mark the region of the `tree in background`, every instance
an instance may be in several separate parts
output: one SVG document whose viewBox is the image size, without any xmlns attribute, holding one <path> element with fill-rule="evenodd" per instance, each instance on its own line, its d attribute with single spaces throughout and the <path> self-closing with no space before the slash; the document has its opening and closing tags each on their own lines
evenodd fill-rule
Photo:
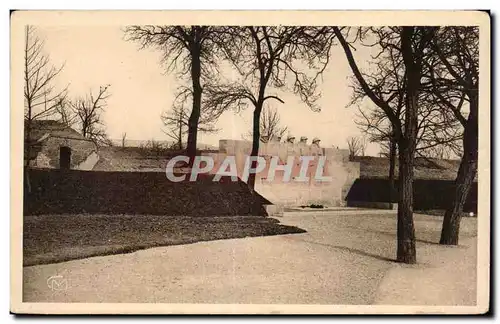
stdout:
<svg viewBox="0 0 500 324">
<path fill-rule="evenodd" d="M 349 153 L 349 158 L 352 159 L 356 156 L 365 156 L 366 146 L 367 143 L 365 138 L 363 137 L 356 137 L 352 136 L 347 138 L 347 141 Z"/>
<path fill-rule="evenodd" d="M 93 141 L 99 145 L 111 145 L 111 142 L 107 136 L 104 124 L 102 120 L 102 115 L 104 112 L 107 105 L 107 100 L 110 96 L 109 91 L 110 84 L 105 86 L 100 86 L 98 91 L 96 94 L 91 90 L 84 96 L 69 102 L 75 122 L 81 134 L 85 137 Z"/>
<path fill-rule="evenodd" d="M 201 110 L 203 85 L 218 75 L 217 58 L 218 48 L 216 45 L 219 40 L 219 27 L 209 26 L 148 26 L 129 26 L 125 28 L 126 39 L 140 44 L 141 48 L 151 47 L 159 49 L 163 52 L 162 63 L 166 65 L 168 73 L 177 70 L 179 78 L 185 78 L 187 75 L 191 82 L 192 100 L 192 108 L 189 115 L 188 124 L 187 154 L 190 158 L 190 163 L 192 163 L 196 154 L 196 146 L 197 142 L 198 126 L 201 115 Z"/>
<path fill-rule="evenodd" d="M 287 126 L 282 125 L 281 118 L 276 108 L 265 107 L 262 112 L 260 120 L 260 140 L 263 144 L 271 141 L 275 141 L 282 138 L 288 130 Z M 243 137 L 245 140 L 253 137 L 251 130 Z"/>
<path fill-rule="evenodd" d="M 176 148 L 183 150 L 184 137 L 189 134 L 189 107 L 188 109 L 189 102 L 192 98 L 192 90 L 186 87 L 180 87 L 173 104 L 170 110 L 161 114 L 161 119 L 165 128 L 163 132 L 176 142 Z M 215 133 L 220 130 L 214 126 L 222 111 L 216 111 L 210 110 L 205 106 L 203 105 L 197 127 L 197 131 L 201 133 Z"/>
<path fill-rule="evenodd" d="M 25 166 L 25 181 L 28 192 L 31 192 L 31 184 L 29 178 L 29 169 L 32 152 L 32 132 L 33 122 L 37 120 L 47 119 L 55 115 L 57 112 L 56 108 L 60 106 L 65 100 L 67 89 L 56 90 L 54 84 L 55 80 L 62 70 L 63 66 L 57 68 L 50 64 L 50 57 L 44 53 L 44 41 L 39 38 L 36 34 L 36 29 L 32 26 L 26 26 L 25 31 L 24 64 L 24 126 Z"/>
<path fill-rule="evenodd" d="M 263 109 L 260 121 L 260 131 L 259 131 L 262 142 L 266 143 L 272 140 L 281 139 L 288 130 L 288 126 L 282 126 L 281 118 L 276 108 L 267 107 Z"/>
<path fill-rule="evenodd" d="M 126 140 L 127 134 L 125 131 L 123 134 L 122 132 L 121 143 L 123 149 L 126 145 Z"/>
<path fill-rule="evenodd" d="M 77 121 L 69 99 L 67 97 L 63 99 L 65 100 L 60 100 L 58 103 L 55 108 L 56 112 L 56 116 L 58 116 L 58 121 L 63 124 L 69 127 L 73 128 L 75 125 Z"/>
<path fill-rule="evenodd" d="M 158 158 L 167 151 L 168 147 L 163 143 L 153 138 L 153 139 L 149 140 L 145 143 L 141 143 L 139 147 L 140 147 L 145 154 L 152 155 Z"/>
<path fill-rule="evenodd" d="M 283 26 L 247 26 L 245 27 L 229 27 L 224 29 L 224 35 L 219 44 L 223 50 L 226 58 L 238 71 L 239 79 L 226 82 L 220 82 L 206 87 L 206 105 L 223 110 L 232 108 L 241 109 L 249 105 L 253 106 L 252 139 L 251 157 L 257 158 L 261 136 L 261 115 L 265 103 L 270 100 L 274 100 L 284 103 L 275 91 L 280 90 L 288 90 L 300 96 L 301 100 L 314 110 L 319 111 L 316 102 L 319 97 L 317 90 L 317 80 L 327 66 L 330 46 L 325 46 L 322 41 L 330 42 L 330 40 L 321 37 L 322 29 L 307 27 Z M 247 182 L 249 188 L 253 190 L 255 183 L 255 173 L 251 172 Z M 316 71 L 312 75 L 306 74 L 307 70 Z M 253 159 L 251 167 L 255 168 L 257 162 Z"/>
</svg>

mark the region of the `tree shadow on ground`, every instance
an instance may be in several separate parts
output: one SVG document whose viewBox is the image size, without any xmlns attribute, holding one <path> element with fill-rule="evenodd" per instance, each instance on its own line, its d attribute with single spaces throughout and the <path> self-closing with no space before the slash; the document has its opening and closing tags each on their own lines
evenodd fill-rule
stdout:
<svg viewBox="0 0 500 324">
<path fill-rule="evenodd" d="M 381 261 L 390 262 L 397 262 L 396 259 L 383 256 L 371 253 L 361 250 L 344 246 L 318 242 L 312 241 L 293 238 L 294 241 L 301 241 L 307 243 L 324 246 L 327 247 L 335 249 L 353 253 L 363 256 L 370 257 Z"/>
<path fill-rule="evenodd" d="M 359 230 L 370 232 L 378 234 L 390 236 L 395 238 L 397 237 L 397 233 L 396 232 L 392 232 L 382 231 L 364 228 L 355 227 L 351 226 L 344 226 L 344 228 Z M 433 245 L 440 245 L 439 242 L 430 241 L 430 240 L 416 238 L 415 241 L 418 242 Z"/>
<path fill-rule="evenodd" d="M 347 247 L 343 246 L 338 246 L 332 245 L 333 248 L 342 250 L 360 255 L 369 257 L 374 258 L 378 260 L 389 262 L 397 262 L 396 259 L 382 256 L 366 252 L 366 251 L 361 250 Z"/>
</svg>

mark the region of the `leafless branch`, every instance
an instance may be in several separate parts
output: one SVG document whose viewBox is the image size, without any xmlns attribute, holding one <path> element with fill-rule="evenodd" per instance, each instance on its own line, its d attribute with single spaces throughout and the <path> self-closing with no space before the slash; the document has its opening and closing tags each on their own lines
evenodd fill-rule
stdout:
<svg viewBox="0 0 500 324">
<path fill-rule="evenodd" d="M 84 96 L 76 99 L 69 103 L 75 116 L 76 122 L 75 122 L 83 136 L 92 140 L 98 144 L 102 145 L 103 144 L 108 145 L 110 142 L 107 136 L 102 119 L 102 113 L 104 112 L 107 105 L 107 100 L 110 96 L 109 91 L 110 84 L 105 86 L 101 86 L 96 94 L 91 90 Z"/>
</svg>

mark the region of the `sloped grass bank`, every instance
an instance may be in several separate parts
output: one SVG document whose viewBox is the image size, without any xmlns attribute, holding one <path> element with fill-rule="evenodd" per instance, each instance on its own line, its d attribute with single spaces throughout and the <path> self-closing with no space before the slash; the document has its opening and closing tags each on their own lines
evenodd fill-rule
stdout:
<svg viewBox="0 0 500 324">
<path fill-rule="evenodd" d="M 23 262 L 24 266 L 62 262 L 96 256 L 125 253 L 153 247 L 186 244 L 204 241 L 297 233 L 302 233 L 306 231 L 293 226 L 281 225 L 277 219 L 258 216 L 195 217 L 136 215 L 88 215 L 84 214 L 74 215 L 50 215 L 24 216 L 23 252 Z"/>
</svg>

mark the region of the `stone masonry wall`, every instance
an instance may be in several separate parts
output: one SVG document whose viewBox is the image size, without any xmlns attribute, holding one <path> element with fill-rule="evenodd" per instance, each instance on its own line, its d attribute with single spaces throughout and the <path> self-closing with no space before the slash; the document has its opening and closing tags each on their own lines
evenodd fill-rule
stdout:
<svg viewBox="0 0 500 324">
<path fill-rule="evenodd" d="M 298 205 L 321 204 L 328 206 L 344 206 L 346 202 L 346 196 L 350 188 L 359 175 L 359 162 L 349 162 L 348 151 L 330 148 L 322 148 L 316 145 L 309 145 L 302 143 L 286 143 L 271 142 L 267 143 L 260 143 L 259 155 L 266 160 L 266 168 L 256 176 L 256 191 L 274 204 L 287 205 Z M 215 164 L 213 170 L 216 171 L 226 156 L 234 156 L 236 161 L 238 176 L 242 177 L 245 162 L 251 151 L 252 142 L 237 140 L 220 140 L 219 145 L 219 153 L 207 153 L 214 158 Z M 294 163 L 290 182 L 283 182 L 283 171 L 276 171 L 275 178 L 271 181 L 267 178 L 270 161 L 272 156 L 278 156 L 281 164 L 286 164 L 289 157 L 293 157 Z M 300 156 L 313 156 L 316 158 L 310 162 L 307 175 L 310 179 L 306 182 L 293 181 L 299 174 L 301 165 Z M 322 175 L 332 177 L 332 181 L 321 182 L 314 179 L 319 156 L 326 156 L 326 162 Z"/>
<path fill-rule="evenodd" d="M 92 141 L 52 136 L 45 140 L 40 151 L 37 156 L 36 161 L 36 166 L 43 168 L 54 168 L 58 169 L 60 166 L 60 147 L 66 146 L 71 148 L 71 169 L 78 169 L 78 166 L 85 162 L 92 153 L 96 153 L 97 149 L 96 145 Z"/>
</svg>

